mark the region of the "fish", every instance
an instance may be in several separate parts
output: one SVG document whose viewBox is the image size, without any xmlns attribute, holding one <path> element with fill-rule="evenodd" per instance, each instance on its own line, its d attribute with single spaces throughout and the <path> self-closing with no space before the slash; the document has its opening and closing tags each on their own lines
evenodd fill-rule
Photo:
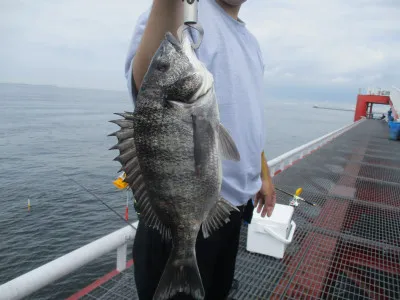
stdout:
<svg viewBox="0 0 400 300">
<path fill-rule="evenodd" d="M 109 135 L 117 137 L 118 143 L 110 149 L 119 151 L 119 155 L 114 159 L 122 165 L 120 171 L 124 171 L 126 175 L 125 180 L 133 191 L 141 222 L 159 232 L 163 240 L 172 240 L 171 251 L 153 298 L 158 300 L 169 299 L 178 293 L 184 293 L 196 299 L 204 299 L 205 293 L 196 258 L 195 247 L 200 230 L 205 239 L 229 221 L 231 213 L 239 210 L 221 196 L 222 172 L 222 160 L 240 161 L 240 156 L 237 146 L 227 129 L 221 124 L 213 76 L 197 57 L 192 47 L 188 34 L 184 34 L 178 39 L 168 31 L 151 61 L 137 95 L 134 112 L 115 113 L 123 118 L 109 121 L 120 126 L 119 130 Z"/>
</svg>

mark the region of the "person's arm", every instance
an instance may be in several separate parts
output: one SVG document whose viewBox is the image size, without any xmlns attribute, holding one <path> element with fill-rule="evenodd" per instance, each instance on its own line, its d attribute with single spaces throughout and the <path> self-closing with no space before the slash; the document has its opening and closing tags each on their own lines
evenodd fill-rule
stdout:
<svg viewBox="0 0 400 300">
<path fill-rule="evenodd" d="M 269 167 L 267 163 L 266 157 L 265 156 L 265 152 L 263 151 L 261 155 L 261 163 L 262 167 L 261 174 L 261 179 L 263 180 L 267 180 L 271 181 L 271 179 Z"/>
<path fill-rule="evenodd" d="M 135 55 L 133 59 L 132 72 L 136 90 L 139 90 L 152 58 L 160 45 L 165 36 L 166 32 L 170 32 L 175 35 L 177 34 L 177 30 L 180 25 L 182 25 L 183 19 L 183 6 L 181 0 L 153 0 L 153 4 L 142 36 Z"/>
<path fill-rule="evenodd" d="M 261 211 L 261 217 L 265 217 L 266 214 L 269 218 L 271 216 L 276 202 L 276 194 L 274 186 L 272 180 L 267 162 L 264 151 L 263 151 L 261 155 L 261 172 L 262 186 L 260 190 L 255 197 L 254 206 L 257 207 L 257 212 L 260 213 Z"/>
</svg>

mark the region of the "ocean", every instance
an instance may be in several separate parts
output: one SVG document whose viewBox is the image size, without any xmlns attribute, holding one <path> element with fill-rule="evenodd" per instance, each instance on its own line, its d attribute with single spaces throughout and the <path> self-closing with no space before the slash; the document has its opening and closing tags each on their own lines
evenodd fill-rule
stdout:
<svg viewBox="0 0 400 300">
<path fill-rule="evenodd" d="M 118 152 L 107 150 L 116 143 L 116 138 L 106 136 L 119 128 L 108 121 L 116 117 L 113 113 L 132 109 L 127 92 L 76 89 L 16 84 L 0 84 L 0 202 L 0 285 L 12 279 L 127 225 L 74 181 L 81 183 L 123 216 L 125 208 L 126 194 L 117 190 L 112 184 L 120 165 L 112 160 Z M 269 101 L 265 99 L 265 114 L 267 125 L 267 141 L 265 148 L 268 159 L 272 158 L 352 122 L 354 112 L 315 109 L 312 102 L 307 103 L 296 101 Z M 115 268 L 116 251 L 32 295 L 29 299 L 64 299 Z M 135 220 L 133 209 L 130 205 L 130 221 Z M 27 209 L 28 198 L 31 204 L 31 211 Z"/>
</svg>

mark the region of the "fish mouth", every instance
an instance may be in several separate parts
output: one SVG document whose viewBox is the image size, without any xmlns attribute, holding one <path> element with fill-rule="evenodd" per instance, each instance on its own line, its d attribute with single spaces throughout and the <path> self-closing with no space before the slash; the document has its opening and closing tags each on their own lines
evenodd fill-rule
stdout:
<svg viewBox="0 0 400 300">
<path fill-rule="evenodd" d="M 180 42 L 178 40 L 172 33 L 168 32 L 166 34 L 166 40 L 177 50 L 182 50 L 182 46 Z"/>
<path fill-rule="evenodd" d="M 183 32 L 178 32 L 178 38 L 174 36 L 171 32 L 167 32 L 165 36 L 165 41 L 188 59 L 188 63 L 192 66 L 193 70 L 183 78 L 180 78 L 168 86 L 167 88 L 173 90 L 175 86 L 187 87 L 191 92 L 178 93 L 181 97 L 174 95 L 174 99 L 170 99 L 173 97 L 167 97 L 167 100 L 186 103 L 187 105 L 194 104 L 198 98 L 202 97 L 208 93 L 212 89 L 213 83 L 213 78 L 204 65 L 199 60 L 191 44 L 190 40 L 189 33 L 181 31 Z M 193 80 L 193 84 L 188 84 L 188 83 Z"/>
</svg>

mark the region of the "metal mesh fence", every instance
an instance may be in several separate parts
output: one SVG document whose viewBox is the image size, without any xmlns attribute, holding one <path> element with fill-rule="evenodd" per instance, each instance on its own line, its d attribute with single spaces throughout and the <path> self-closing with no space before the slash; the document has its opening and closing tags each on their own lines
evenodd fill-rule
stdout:
<svg viewBox="0 0 400 300">
<path fill-rule="evenodd" d="M 111 300 L 117 299 L 126 300 L 138 299 L 135 284 L 134 285 L 133 266 L 108 281 L 93 291 L 89 293 L 80 299 L 88 300 L 92 299 Z"/>
<path fill-rule="evenodd" d="M 293 218 L 297 225 L 293 241 L 287 248 L 283 259 L 277 259 L 259 254 L 251 253 L 246 250 L 247 234 L 248 225 L 243 225 L 235 276 L 239 284 L 230 294 L 231 299 L 400 299 L 400 142 L 388 140 L 388 129 L 386 123 L 374 120 L 367 120 L 339 137 L 278 175 L 273 179 L 276 186 L 289 191 L 294 191 L 299 187 L 303 188 L 302 197 L 318 205 L 315 207 L 302 203 L 296 208 Z M 135 299 L 136 295 L 132 267 L 86 296 L 87 299 Z M 278 203 L 288 204 L 291 198 L 278 193 Z"/>
</svg>

